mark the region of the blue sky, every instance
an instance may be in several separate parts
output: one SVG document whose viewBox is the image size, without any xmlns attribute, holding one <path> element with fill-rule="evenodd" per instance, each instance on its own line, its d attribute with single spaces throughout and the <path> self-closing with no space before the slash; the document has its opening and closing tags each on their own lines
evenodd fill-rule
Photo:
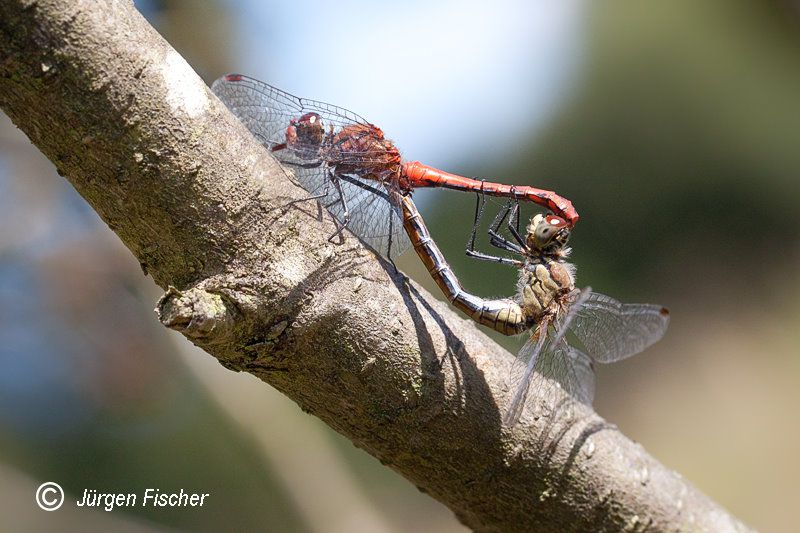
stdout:
<svg viewBox="0 0 800 533">
<path fill-rule="evenodd" d="M 354 1 L 323 2 L 319 1 L 267 2 L 255 0 L 225 0 L 231 11 L 238 38 L 232 45 L 236 60 L 229 70 L 249 74 L 297 95 L 325 101 L 348 108 L 380 126 L 409 159 L 418 159 L 435 166 L 450 167 L 498 158 L 515 151 L 529 139 L 515 140 L 519 135 L 537 131 L 565 99 L 577 73 L 582 51 L 584 0 L 538 1 L 504 0 L 493 2 L 461 1 L 360 2 Z"/>
</svg>

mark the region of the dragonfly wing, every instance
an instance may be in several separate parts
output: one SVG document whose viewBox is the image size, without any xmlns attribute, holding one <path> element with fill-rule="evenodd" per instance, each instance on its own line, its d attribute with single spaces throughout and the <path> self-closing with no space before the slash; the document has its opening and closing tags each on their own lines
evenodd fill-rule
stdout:
<svg viewBox="0 0 800 533">
<path fill-rule="evenodd" d="M 518 354 L 516 363 L 512 366 L 512 385 L 515 391 L 510 404 L 504 416 L 503 421 L 507 426 L 513 426 L 519 421 L 531 383 L 534 379 L 534 370 L 540 355 L 547 341 L 547 323 L 542 323 L 537 327 L 537 331 L 530 336 Z"/>
<path fill-rule="evenodd" d="M 563 340 L 556 349 L 544 350 L 536 367 L 536 372 L 555 381 L 572 397 L 582 403 L 589 405 L 593 402 L 595 391 L 595 374 L 591 359 L 584 353 Z"/>
<path fill-rule="evenodd" d="M 297 144 L 296 148 L 286 146 L 286 134 L 291 122 L 310 112 L 317 113 L 326 131 L 338 132 L 343 128 L 357 124 L 368 125 L 367 121 L 358 115 L 340 107 L 322 102 L 297 97 L 263 82 L 241 75 L 229 75 L 216 80 L 212 85 L 212 90 L 274 156 L 292 170 L 299 183 L 312 195 L 320 196 L 319 201 L 343 224 L 345 209 L 340 197 L 344 196 L 350 216 L 347 228 L 384 256 L 395 257 L 410 247 L 410 242 L 404 232 L 400 213 L 379 181 L 362 179 L 354 176 L 338 176 L 342 191 L 341 195 L 330 178 L 330 167 L 324 159 L 319 146 Z M 381 152 L 361 152 L 353 150 L 342 157 L 341 163 L 347 163 L 350 157 L 353 163 L 368 163 L 374 158 L 381 162 L 386 155 Z"/>
<path fill-rule="evenodd" d="M 301 186 L 313 195 L 321 194 L 328 185 L 327 169 L 323 161 L 318 147 L 305 147 L 308 149 L 294 150 L 286 147 L 286 132 L 292 121 L 297 119 L 307 112 L 301 99 L 263 82 L 242 75 L 232 75 L 217 79 L 211 86 L 212 91 L 264 146 L 269 149 L 271 154 L 291 169 Z"/>
<path fill-rule="evenodd" d="M 396 200 L 391 193 L 378 182 L 359 178 L 354 176 L 340 176 L 339 180 L 350 214 L 350 219 L 347 227 L 350 231 L 385 257 L 394 259 L 411 247 L 411 243 L 403 227 L 401 211 Z M 345 222 L 344 209 L 338 191 L 331 185 L 325 197 L 319 200 L 340 223 Z"/>
<path fill-rule="evenodd" d="M 255 137 L 270 150 L 278 148 L 286 142 L 286 132 L 292 119 L 297 119 L 306 112 L 300 99 L 262 82 L 243 76 L 228 76 L 217 79 L 210 88 L 220 99 L 240 120 Z M 292 150 L 283 149 L 272 153 L 283 162 L 293 164 L 309 164 L 319 159 L 318 154 L 306 154 L 296 153 Z"/>
<path fill-rule="evenodd" d="M 590 404 L 593 396 L 593 371 L 591 375 L 591 395 L 588 401 L 582 399 L 588 386 L 584 383 L 586 376 L 586 371 L 580 367 L 581 360 L 571 352 L 564 338 L 568 328 L 583 306 L 591 293 L 588 288 L 576 293 L 574 300 L 565 316 L 555 324 L 555 330 L 550 338 L 550 321 L 545 319 L 537 325 L 536 330 L 518 354 L 518 360 L 525 362 L 525 370 L 520 374 L 516 372 L 516 391 L 504 419 L 505 423 L 512 426 L 519 420 L 529 388 L 541 376 L 554 379 L 570 394 L 575 394 L 575 398 Z"/>
<path fill-rule="evenodd" d="M 576 336 L 593 360 L 603 363 L 611 363 L 639 353 L 662 338 L 669 324 L 669 311 L 660 305 L 646 304 L 623 304 L 608 296 L 592 292 L 571 323 L 569 328 Z"/>
<path fill-rule="evenodd" d="M 523 347 L 518 355 L 518 359 L 513 370 L 515 391 L 514 397 L 505 415 L 504 422 L 510 426 L 517 424 L 529 391 L 543 389 L 543 379 L 553 380 L 571 397 L 581 403 L 592 405 L 595 392 L 595 374 L 592 362 L 588 355 L 571 346 L 562 339 L 557 348 L 553 347 L 552 340 L 549 336 L 539 348 L 537 336 L 532 336 Z M 533 371 L 529 374 L 525 374 L 528 369 Z"/>
<path fill-rule="evenodd" d="M 321 163 L 320 146 L 298 144 L 296 148 L 286 147 L 286 132 L 292 120 L 296 120 L 306 113 L 317 113 L 325 130 L 339 131 L 343 128 L 355 124 L 368 125 L 365 119 L 352 112 L 334 105 L 297 97 L 261 81 L 242 75 L 230 75 L 217 79 L 210 88 L 244 124 L 259 141 L 272 151 L 273 155 L 282 162 L 295 165 Z"/>
</svg>

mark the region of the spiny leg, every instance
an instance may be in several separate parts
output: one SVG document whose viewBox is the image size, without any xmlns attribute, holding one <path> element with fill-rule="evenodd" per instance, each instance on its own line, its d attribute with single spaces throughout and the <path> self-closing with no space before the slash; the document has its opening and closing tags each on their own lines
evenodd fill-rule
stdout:
<svg viewBox="0 0 800 533">
<path fill-rule="evenodd" d="M 491 235 L 497 232 L 502 224 L 506 221 L 513 209 L 514 204 L 514 200 L 510 199 L 505 204 L 500 210 L 495 217 L 493 221 L 490 225 L 488 230 L 490 235 Z"/>
<path fill-rule="evenodd" d="M 518 254 L 523 254 L 525 249 L 525 243 L 514 229 L 513 224 L 514 218 L 518 219 L 519 205 L 517 201 L 509 200 L 505 207 L 498 213 L 488 231 L 490 238 L 490 244 L 498 248 Z M 498 233 L 500 227 L 506 220 L 508 227 L 518 244 L 513 243 Z"/>
<path fill-rule="evenodd" d="M 480 252 L 472 250 L 467 250 L 466 255 L 472 258 L 489 261 L 495 262 L 501 264 L 509 265 L 518 268 L 522 266 L 524 262 L 517 260 L 498 256 L 494 256 Z"/>
<path fill-rule="evenodd" d="M 477 193 L 476 210 L 475 217 L 469 241 L 467 245 L 466 254 L 469 257 L 481 260 L 491 261 L 516 267 L 522 266 L 522 262 L 517 260 L 486 254 L 475 250 L 475 240 L 479 224 L 482 217 L 485 206 L 485 196 L 481 193 Z M 520 253 L 517 249 L 509 249 L 508 250 L 516 253 Z"/>
<path fill-rule="evenodd" d="M 393 226 L 395 221 L 394 212 L 390 210 L 389 215 L 389 227 L 387 243 L 387 249 L 386 256 L 394 269 L 395 274 L 401 274 L 392 256 L 393 232 Z"/>
<path fill-rule="evenodd" d="M 469 240 L 468 241 L 466 251 L 468 256 L 470 256 L 470 252 L 475 252 L 475 241 L 478 228 L 481 219 L 483 215 L 483 211 L 485 206 L 485 196 L 480 192 L 476 192 L 476 204 L 474 220 Z"/>
<path fill-rule="evenodd" d="M 337 231 L 329 237 L 328 242 L 332 242 L 336 237 L 340 237 L 340 242 L 343 242 L 343 233 L 350 221 L 350 213 L 347 204 L 347 200 L 339 180 L 333 173 L 329 173 L 330 182 L 332 182 L 339 196 L 340 197 L 330 204 L 326 205 L 326 209 L 334 205 L 340 201 L 343 208 L 341 224 Z"/>
<path fill-rule="evenodd" d="M 508 222 L 508 226 L 509 231 L 517 242 L 524 248 L 527 246 L 525 240 L 521 236 L 519 232 L 520 223 L 519 208 L 519 202 L 516 202 L 511 215 Z"/>
<path fill-rule="evenodd" d="M 330 181 L 325 179 L 323 190 L 322 192 L 317 194 L 311 195 L 305 198 L 299 199 L 288 202 L 292 204 L 312 200 L 317 200 L 325 197 L 329 194 L 330 188 Z"/>
<path fill-rule="evenodd" d="M 326 175 L 324 182 L 323 192 L 316 194 L 314 194 L 304 198 L 290 201 L 289 204 L 293 204 L 311 200 L 317 200 L 325 197 L 329 194 L 330 186 L 330 180 L 329 173 L 326 169 L 325 173 Z M 316 168 L 320 167 L 323 163 L 318 162 L 303 164 L 299 163 L 283 162 L 283 165 L 305 169 Z"/>
</svg>

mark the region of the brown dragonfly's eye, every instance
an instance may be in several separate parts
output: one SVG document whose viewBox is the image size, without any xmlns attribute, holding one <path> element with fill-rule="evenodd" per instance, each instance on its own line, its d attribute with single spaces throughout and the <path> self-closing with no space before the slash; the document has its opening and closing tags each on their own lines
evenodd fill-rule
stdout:
<svg viewBox="0 0 800 533">
<path fill-rule="evenodd" d="M 296 122 L 303 124 L 313 125 L 320 120 L 320 115 L 314 112 L 310 112 L 302 115 Z"/>
<path fill-rule="evenodd" d="M 320 115 L 314 112 L 310 112 L 303 115 L 296 120 L 292 121 L 294 125 L 296 133 L 296 142 L 300 144 L 295 148 L 300 149 L 305 148 L 311 150 L 315 149 L 323 140 L 324 136 L 324 127 Z"/>
<path fill-rule="evenodd" d="M 540 219 L 536 225 L 534 231 L 534 247 L 541 250 L 557 245 L 564 245 L 568 239 L 570 231 L 567 223 L 563 218 L 553 215 L 549 215 Z"/>
</svg>

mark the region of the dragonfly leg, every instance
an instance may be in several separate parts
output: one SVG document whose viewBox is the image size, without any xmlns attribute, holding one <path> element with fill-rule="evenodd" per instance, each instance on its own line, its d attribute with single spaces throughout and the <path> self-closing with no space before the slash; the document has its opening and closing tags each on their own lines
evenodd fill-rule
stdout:
<svg viewBox="0 0 800 533">
<path fill-rule="evenodd" d="M 525 250 L 525 244 L 514 227 L 515 221 L 518 226 L 519 220 L 519 202 L 511 199 L 502 210 L 498 213 L 488 231 L 490 238 L 490 244 L 498 248 L 518 254 L 523 254 Z M 498 233 L 500 227 L 506 220 L 509 230 L 514 237 L 518 244 L 513 243 Z"/>
<path fill-rule="evenodd" d="M 502 264 L 513 266 L 518 268 L 523 266 L 523 262 L 513 259 L 497 256 L 495 256 L 472 250 L 467 250 L 465 254 L 469 257 L 481 260 L 492 261 L 497 263 Z"/>
<path fill-rule="evenodd" d="M 309 163 L 283 163 L 283 164 L 300 168 L 307 169 L 316 168 L 322 165 L 322 162 L 313 162 Z"/>
<path fill-rule="evenodd" d="M 322 193 L 315 194 L 303 199 L 297 201 L 315 200 L 323 198 L 328 196 L 330 188 L 330 182 L 326 180 L 323 189 Z"/>
<path fill-rule="evenodd" d="M 476 205 L 474 221 L 470 236 L 467 245 L 467 255 L 469 256 L 471 251 L 475 251 L 475 240 L 480 220 L 482 217 L 485 204 L 485 196 L 479 192 L 476 195 Z"/>
<path fill-rule="evenodd" d="M 526 242 L 521 236 L 519 230 L 520 227 L 519 204 L 520 203 L 516 202 L 509 218 L 507 226 L 509 231 L 520 246 L 524 248 L 527 246 Z"/>
<path fill-rule="evenodd" d="M 485 196 L 481 193 L 476 193 L 477 197 L 475 217 L 473 226 L 467 246 L 466 251 L 466 255 L 472 258 L 500 263 L 517 267 L 521 266 L 522 262 L 517 260 L 483 253 L 475 250 L 475 241 L 478 228 L 485 206 Z M 508 251 L 520 253 L 518 249 L 514 247 L 513 243 L 508 243 L 510 248 L 504 248 Z M 490 237 L 493 231 L 490 228 Z M 508 207 L 503 210 L 508 212 Z M 500 224 L 505 217 L 505 216 L 502 217 Z M 496 244 L 497 247 L 501 247 Z"/>
<path fill-rule="evenodd" d="M 350 221 L 350 213 L 347 204 L 346 197 L 340 183 L 339 179 L 334 175 L 330 173 L 330 182 L 332 182 L 338 193 L 338 199 L 328 206 L 333 205 L 337 202 L 341 202 L 343 211 L 341 222 L 337 231 L 329 237 L 328 242 L 333 242 L 335 238 L 339 237 L 341 241 L 343 237 L 343 233 Z"/>
<path fill-rule="evenodd" d="M 394 261 L 392 254 L 392 248 L 393 240 L 392 238 L 394 234 L 393 226 L 395 221 L 391 213 L 389 215 L 389 232 L 388 236 L 386 256 L 394 269 L 394 273 L 402 275 Z"/>
<path fill-rule="evenodd" d="M 322 192 L 308 196 L 308 197 L 292 201 L 291 204 L 311 200 L 317 200 L 325 197 L 329 194 L 331 178 L 324 180 L 324 186 Z M 303 164 L 297 163 L 283 162 L 284 165 L 294 167 L 306 169 L 319 167 L 323 163 L 319 162 Z"/>
<path fill-rule="evenodd" d="M 323 189 L 321 193 L 313 194 L 304 198 L 299 199 L 290 201 L 289 204 L 293 204 L 313 200 L 318 200 L 327 197 L 330 191 L 330 180 L 325 180 Z"/>
<path fill-rule="evenodd" d="M 514 200 L 508 200 L 504 206 L 502 207 L 489 227 L 490 230 L 494 231 L 498 231 L 500 227 L 507 219 L 512 211 L 514 203 Z"/>
<path fill-rule="evenodd" d="M 490 244 L 500 249 L 512 252 L 512 253 L 523 254 L 525 249 L 494 232 L 490 230 L 489 232 L 490 238 Z"/>
<path fill-rule="evenodd" d="M 513 250 L 520 254 L 525 248 L 525 242 L 519 234 L 519 200 L 509 200 L 505 207 L 498 213 L 489 229 L 489 235 L 492 241 L 501 241 L 506 245 L 497 247 L 507 249 L 510 241 L 499 234 L 500 227 L 506 220 L 506 226 L 516 242 L 523 248 Z"/>
</svg>

